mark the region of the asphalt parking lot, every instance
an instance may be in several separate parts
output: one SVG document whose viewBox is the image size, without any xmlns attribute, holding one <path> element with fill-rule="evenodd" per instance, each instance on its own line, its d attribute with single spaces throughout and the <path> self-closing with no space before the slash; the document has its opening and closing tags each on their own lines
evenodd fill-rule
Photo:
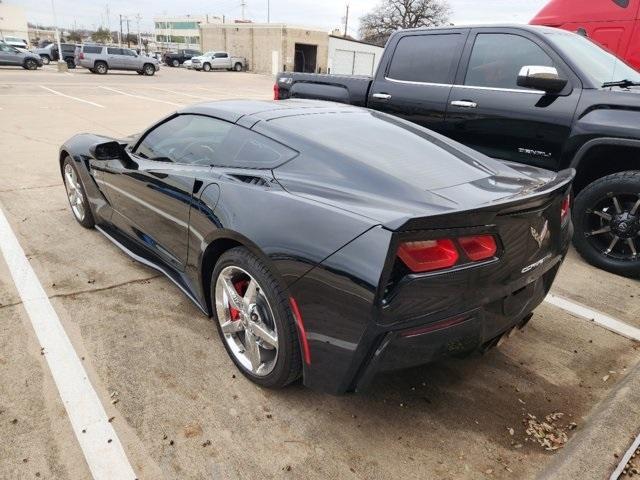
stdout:
<svg viewBox="0 0 640 480">
<path fill-rule="evenodd" d="M 202 101 L 232 98 L 270 99 L 272 77 L 230 72 L 203 73 L 163 67 L 154 78 L 124 72 L 99 76 L 80 69 L 61 74 L 49 67 L 32 72 L 12 68 L 0 69 L 0 148 L 0 206 L 54 308 L 103 405 L 138 479 L 269 478 L 388 478 L 421 479 L 533 478 L 563 452 L 546 451 L 526 430 L 525 421 L 561 412 L 558 425 L 570 440 L 588 426 L 588 418 L 640 360 L 640 344 L 546 302 L 540 306 L 530 324 L 501 347 L 471 359 L 448 361 L 378 377 L 369 391 L 340 397 L 325 396 L 296 385 L 281 391 L 262 390 L 239 375 L 220 342 L 215 326 L 166 278 L 126 256 L 98 232 L 81 229 L 70 214 L 57 160 L 59 144 L 75 133 L 90 131 L 111 136 L 125 136 L 139 131 L 180 106 Z M 92 476 L 52 379 L 47 362 L 5 262 L 0 264 L 0 478 L 84 479 Z M 606 314 L 633 327 L 640 328 L 640 282 L 593 269 L 571 252 L 552 291 L 555 295 Z M 613 468 L 621 452 L 613 444 L 593 452 Z"/>
</svg>

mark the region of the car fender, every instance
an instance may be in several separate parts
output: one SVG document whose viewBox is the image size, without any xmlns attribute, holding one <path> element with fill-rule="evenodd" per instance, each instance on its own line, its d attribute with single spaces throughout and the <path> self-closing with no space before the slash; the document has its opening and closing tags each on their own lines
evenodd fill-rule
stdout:
<svg viewBox="0 0 640 480">
<path fill-rule="evenodd" d="M 603 137 L 601 138 L 596 138 L 588 141 L 581 146 L 578 150 L 570 164 L 571 168 L 579 169 L 580 163 L 587 155 L 591 149 L 600 146 L 611 146 L 630 147 L 637 148 L 640 152 L 640 140 L 635 139 L 608 137 Z M 640 160 L 639 165 L 640 167 Z"/>
</svg>

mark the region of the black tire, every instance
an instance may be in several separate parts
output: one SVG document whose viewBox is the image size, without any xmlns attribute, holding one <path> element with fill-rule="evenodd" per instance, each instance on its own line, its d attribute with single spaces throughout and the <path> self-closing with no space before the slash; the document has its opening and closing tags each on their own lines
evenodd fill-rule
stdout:
<svg viewBox="0 0 640 480">
<path fill-rule="evenodd" d="M 144 75 L 144 72 L 142 71 L 137 71 L 135 72 L 139 75 Z"/>
<path fill-rule="evenodd" d="M 98 62 L 95 62 L 93 70 L 98 74 L 102 75 L 107 74 L 108 70 L 108 66 L 106 62 L 100 61 L 96 61 Z"/>
<path fill-rule="evenodd" d="M 65 58 L 65 60 L 66 64 L 67 62 L 68 69 L 75 69 L 76 67 L 75 61 L 73 58 L 69 57 Z"/>
<path fill-rule="evenodd" d="M 93 229 L 95 225 L 95 221 L 87 198 L 85 190 L 75 165 L 71 157 L 66 157 L 62 165 L 63 180 L 72 212 L 73 215 L 77 222 L 85 228 L 89 229 Z M 79 189 L 82 195 L 82 204 L 84 211 L 84 216 L 80 219 L 71 205 L 71 200 L 69 197 L 69 189 L 68 184 L 65 178 L 65 173 L 68 166 L 74 171 L 77 181 Z"/>
<path fill-rule="evenodd" d="M 243 68 L 241 63 L 239 62 L 237 62 L 234 66 L 234 70 L 237 72 L 241 72 Z"/>
<path fill-rule="evenodd" d="M 207 62 L 208 63 L 204 63 L 202 67 L 202 70 L 206 72 L 210 72 L 211 70 L 211 65 Z"/>
<path fill-rule="evenodd" d="M 213 318 L 218 328 L 221 340 L 229 356 L 243 375 L 253 382 L 264 387 L 277 389 L 282 388 L 299 378 L 302 371 L 302 362 L 299 341 L 295 322 L 288 299 L 279 283 L 264 263 L 256 256 L 243 247 L 236 247 L 224 253 L 219 259 L 215 266 L 211 275 L 211 293 L 213 312 Z M 261 293 L 267 300 L 272 310 L 278 338 L 278 351 L 273 370 L 265 376 L 256 375 L 242 365 L 233 354 L 223 334 L 216 309 L 216 283 L 220 273 L 227 267 L 239 267 L 251 275 L 259 284 Z"/>
<path fill-rule="evenodd" d="M 174 67 L 179 67 L 180 65 L 180 64 L 179 60 L 175 59 L 174 58 L 171 62 L 171 66 Z"/>
<path fill-rule="evenodd" d="M 41 57 L 44 65 L 49 65 L 51 62 L 51 58 L 47 55 L 42 55 Z"/>
<path fill-rule="evenodd" d="M 23 68 L 27 70 L 36 70 L 38 67 L 38 62 L 31 58 L 27 58 L 29 59 L 26 59 L 23 65 Z"/>
<path fill-rule="evenodd" d="M 152 76 L 155 74 L 156 70 L 154 65 L 149 63 L 143 66 L 143 71 L 144 75 L 148 76 Z"/>
<path fill-rule="evenodd" d="M 573 212 L 575 231 L 573 242 L 577 250 L 586 261 L 599 268 L 619 275 L 636 278 L 640 278 L 640 208 L 636 209 L 635 214 L 629 216 L 640 197 L 640 171 L 627 171 L 606 176 L 595 181 L 583 189 L 576 197 Z M 605 253 L 616 237 L 620 238 L 612 251 Z M 614 197 L 620 206 L 621 211 L 627 213 L 617 214 L 615 206 Z M 632 241 L 638 254 L 634 257 L 628 238 Z M 611 228 L 611 232 L 592 234 L 604 228 Z M 608 220 L 599 216 L 603 213 L 613 219 Z M 610 207 L 601 207 L 610 203 Z M 594 211 L 602 213 L 597 216 Z"/>
</svg>

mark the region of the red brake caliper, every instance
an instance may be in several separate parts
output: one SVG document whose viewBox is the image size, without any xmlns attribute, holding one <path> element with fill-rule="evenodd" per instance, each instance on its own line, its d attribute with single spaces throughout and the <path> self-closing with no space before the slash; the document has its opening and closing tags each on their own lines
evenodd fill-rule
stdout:
<svg viewBox="0 0 640 480">
<path fill-rule="evenodd" d="M 234 287 L 239 295 L 244 296 L 245 293 L 248 286 L 248 280 L 240 280 L 233 283 Z M 230 316 L 232 321 L 236 321 L 240 319 L 240 312 L 238 309 L 234 308 L 229 305 Z"/>
</svg>

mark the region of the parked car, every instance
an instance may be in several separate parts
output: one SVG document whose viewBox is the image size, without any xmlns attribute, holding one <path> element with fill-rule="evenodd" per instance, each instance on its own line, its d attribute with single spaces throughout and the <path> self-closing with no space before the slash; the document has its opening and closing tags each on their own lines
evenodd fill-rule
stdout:
<svg viewBox="0 0 640 480">
<path fill-rule="evenodd" d="M 552 0 L 532 19 L 531 24 L 555 27 L 575 32 L 588 37 L 619 56 L 635 68 L 640 70 L 640 0 L 602 0 L 585 2 L 580 0 Z"/>
<path fill-rule="evenodd" d="M 176 52 L 166 52 L 163 57 L 163 62 L 167 65 L 174 67 L 178 67 L 186 61 L 192 59 L 193 57 L 202 55 L 201 51 L 190 49 L 183 49 Z"/>
<path fill-rule="evenodd" d="M 19 37 L 11 36 L 3 36 L 2 40 L 5 44 L 16 47 L 27 49 L 28 47 L 28 42 L 24 39 Z"/>
<path fill-rule="evenodd" d="M 58 61 L 60 58 L 57 45 L 56 43 L 52 43 L 42 48 L 37 48 L 32 51 L 41 57 L 44 64 L 47 65 L 53 61 Z M 68 64 L 68 68 L 72 69 L 76 67 L 74 59 L 76 47 L 76 44 L 66 44 L 61 44 L 63 54 L 62 59 Z"/>
<path fill-rule="evenodd" d="M 192 59 L 193 63 L 193 68 L 197 70 L 208 71 L 219 69 L 232 70 L 239 72 L 245 69 L 246 59 L 242 57 L 233 57 L 226 52 L 218 51 L 219 52 L 212 51 Z"/>
<path fill-rule="evenodd" d="M 558 29 L 532 26 L 482 26 L 409 30 L 395 33 L 388 42 L 375 77 L 355 77 L 284 72 L 278 75 L 274 91 L 276 98 L 314 98 L 355 104 L 390 113 L 432 129 L 492 157 L 557 170 L 576 167 L 574 222 L 576 229 L 574 244 L 582 256 L 593 265 L 621 275 L 640 277 L 640 109 L 640 73 L 587 38 Z"/>
<path fill-rule="evenodd" d="M 532 310 L 546 297 L 569 246 L 572 233 L 569 198 L 573 169 L 556 173 L 533 167 L 496 161 L 424 128 L 383 113 L 332 103 L 293 100 L 288 102 L 238 101 L 212 102 L 186 107 L 158 122 L 142 134 L 122 140 L 91 134 L 76 135 L 63 144 L 58 158 L 73 215 L 84 228 L 95 227 L 134 258 L 167 274 L 205 314 L 214 317 L 223 343 L 239 370 L 252 381 L 266 387 L 283 387 L 302 375 L 305 385 L 336 394 L 365 387 L 375 372 L 421 364 L 446 355 L 462 355 L 494 344 L 530 319 Z"/>
<path fill-rule="evenodd" d="M 42 61 L 40 57 L 28 51 L 21 50 L 18 48 L 4 43 L 0 43 L 0 65 L 5 66 L 20 66 L 28 70 L 35 70 L 43 65 Z"/>
<path fill-rule="evenodd" d="M 79 66 L 89 69 L 92 73 L 105 74 L 110 70 L 115 70 L 136 71 L 138 74 L 150 76 L 154 75 L 160 68 L 158 60 L 152 57 L 144 55 L 139 55 L 134 51 L 130 49 L 100 45 L 83 45 L 78 47 L 76 54 L 76 61 Z"/>
</svg>

